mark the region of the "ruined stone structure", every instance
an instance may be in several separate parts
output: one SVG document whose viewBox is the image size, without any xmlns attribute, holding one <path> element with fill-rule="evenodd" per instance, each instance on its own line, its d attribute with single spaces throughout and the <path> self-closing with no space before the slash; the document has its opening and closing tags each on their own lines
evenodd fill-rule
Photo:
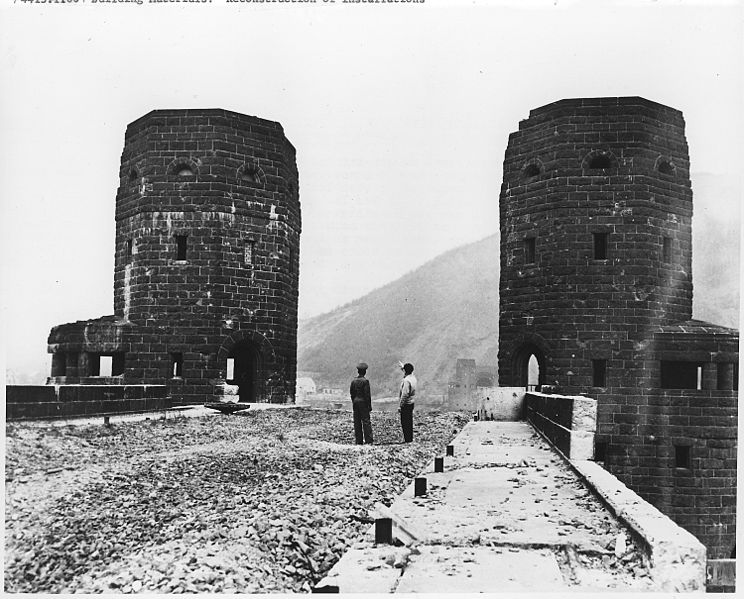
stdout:
<svg viewBox="0 0 744 599">
<path fill-rule="evenodd" d="M 49 334 L 49 351 L 54 355 L 50 383 L 61 384 L 166 384 L 175 402 L 201 402 L 220 392 L 223 382 L 240 384 L 240 400 L 282 402 L 295 397 L 299 243 L 301 224 L 295 151 L 278 123 L 223 110 L 203 110 L 156 110 L 131 123 L 126 131 L 116 203 L 116 240 L 114 278 L 114 316 L 56 326 Z M 101 372 L 102 362 L 110 372 Z"/>
<path fill-rule="evenodd" d="M 692 320 L 692 195 L 683 116 L 679 111 L 638 97 L 563 100 L 535 109 L 508 141 L 500 201 L 501 261 L 499 341 L 499 385 L 526 386 L 529 358 L 537 358 L 541 386 L 557 386 L 563 394 L 586 394 L 598 399 L 597 460 L 625 483 L 696 536 L 707 546 L 709 557 L 729 557 L 735 542 L 736 450 L 736 413 L 738 365 L 738 331 Z"/>
<path fill-rule="evenodd" d="M 477 409 L 477 388 L 491 388 L 495 386 L 495 369 L 484 366 L 477 366 L 476 361 L 472 359 L 458 358 L 456 361 L 454 378 L 449 381 L 446 399 L 446 404 L 449 409 Z"/>
</svg>

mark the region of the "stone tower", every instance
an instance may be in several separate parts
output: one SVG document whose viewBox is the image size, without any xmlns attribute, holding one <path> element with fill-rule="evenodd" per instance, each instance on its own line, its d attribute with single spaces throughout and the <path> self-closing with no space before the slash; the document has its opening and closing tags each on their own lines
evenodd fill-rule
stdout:
<svg viewBox="0 0 744 599">
<path fill-rule="evenodd" d="M 156 110 L 131 123 L 126 131 L 116 203 L 116 242 L 114 276 L 114 316 L 54 327 L 49 342 L 53 358 L 52 382 L 101 383 L 100 357 L 110 356 L 112 382 L 167 384 L 175 400 L 203 401 L 225 382 L 239 384 L 241 401 L 284 401 L 295 396 L 299 244 L 301 224 L 295 151 L 278 123 L 223 110 L 206 110 Z"/>
<path fill-rule="evenodd" d="M 603 377 L 642 386 L 654 374 L 645 365 L 632 362 L 637 346 L 655 327 L 692 318 L 691 237 L 692 195 L 682 113 L 640 98 L 603 98 L 559 101 L 533 111 L 510 137 L 505 159 L 500 208 L 501 223 L 500 344 L 499 371 L 502 385 L 526 385 L 528 357 L 535 355 L 540 367 L 540 384 L 587 388 Z M 623 359 L 609 361 L 613 354 Z"/>
<path fill-rule="evenodd" d="M 595 454 L 613 474 L 705 542 L 711 557 L 728 557 L 734 543 L 736 484 L 736 412 L 738 368 L 738 331 L 692 319 L 692 195 L 682 112 L 639 97 L 565 99 L 533 110 L 510 137 L 506 151 L 500 202 L 501 262 L 499 340 L 499 382 L 501 386 L 527 386 L 529 361 L 537 362 L 539 386 L 558 387 L 563 394 L 585 393 L 598 399 L 598 427 Z"/>
</svg>

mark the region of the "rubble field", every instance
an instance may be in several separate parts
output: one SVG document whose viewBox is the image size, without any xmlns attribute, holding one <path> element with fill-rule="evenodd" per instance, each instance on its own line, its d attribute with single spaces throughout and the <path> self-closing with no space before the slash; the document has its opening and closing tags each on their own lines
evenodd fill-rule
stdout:
<svg viewBox="0 0 744 599">
<path fill-rule="evenodd" d="M 439 455 L 470 418 L 466 413 L 415 412 L 415 443 L 403 444 L 397 413 L 372 412 L 375 446 L 355 446 L 351 412 L 293 408 L 191 418 L 154 415 L 150 421 L 59 427 L 14 423 L 6 424 L 5 555 L 5 592 L 100 592 L 223 593 L 308 592 L 372 524 L 369 511 L 377 501 L 389 505 L 435 455 Z"/>
</svg>

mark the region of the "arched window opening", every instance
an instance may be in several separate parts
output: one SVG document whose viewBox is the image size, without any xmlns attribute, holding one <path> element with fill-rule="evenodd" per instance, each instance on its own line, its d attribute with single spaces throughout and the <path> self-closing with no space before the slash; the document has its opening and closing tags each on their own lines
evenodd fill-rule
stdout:
<svg viewBox="0 0 744 599">
<path fill-rule="evenodd" d="M 535 163 L 531 163 L 524 168 L 523 173 L 523 178 L 531 178 L 540 175 L 541 170 L 539 165 Z"/>
<path fill-rule="evenodd" d="M 181 164 L 176 167 L 176 174 L 180 177 L 191 177 L 195 174 L 193 170 L 189 165 L 185 164 Z"/>
<path fill-rule="evenodd" d="M 253 164 L 247 163 L 239 169 L 238 173 L 240 180 L 248 184 L 255 185 L 261 185 L 263 182 L 263 175 L 259 167 Z"/>
<path fill-rule="evenodd" d="M 259 183 L 260 181 L 257 171 L 254 169 L 247 169 L 243 171 L 241 178 L 242 180 L 254 183 Z"/>
<path fill-rule="evenodd" d="M 610 156 L 606 154 L 599 154 L 590 158 L 588 165 L 588 169 L 606 169 L 612 167 L 612 160 Z"/>
<path fill-rule="evenodd" d="M 183 377 L 183 352 L 175 352 L 170 354 L 171 358 L 171 378 L 179 378 Z"/>
<path fill-rule="evenodd" d="M 675 168 L 670 161 L 663 160 L 658 163 L 657 170 L 661 173 L 667 175 L 673 175 L 675 172 Z"/>
</svg>

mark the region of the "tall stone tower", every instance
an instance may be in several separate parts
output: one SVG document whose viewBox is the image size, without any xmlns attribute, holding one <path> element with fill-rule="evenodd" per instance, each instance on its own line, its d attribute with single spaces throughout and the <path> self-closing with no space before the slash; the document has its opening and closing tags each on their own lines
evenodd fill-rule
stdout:
<svg viewBox="0 0 744 599">
<path fill-rule="evenodd" d="M 527 386 L 529 365 L 536 362 L 539 386 L 556 386 L 565 394 L 585 393 L 598 399 L 598 427 L 595 454 L 613 474 L 705 542 L 711 557 L 728 557 L 734 544 L 736 485 L 736 421 L 738 362 L 738 331 L 692 319 L 692 199 L 688 152 L 681 112 L 639 97 L 567 99 L 535 109 L 510 137 L 505 157 L 500 203 L 501 261 L 499 338 L 499 381 L 501 386 Z"/>
<path fill-rule="evenodd" d="M 604 377 L 632 385 L 644 385 L 654 372 L 633 358 L 637 345 L 655 327 L 692 318 L 691 238 L 692 196 L 689 177 L 689 161 L 682 113 L 640 98 L 604 98 L 560 101 L 535 110 L 510 137 L 505 159 L 500 209 L 501 222 L 500 345 L 499 368 L 501 385 L 525 385 L 529 356 L 536 355 L 542 384 L 587 388 Z"/>
<path fill-rule="evenodd" d="M 114 316 L 54 327 L 49 342 L 53 357 L 52 382 L 101 383 L 100 356 L 112 358 L 111 382 L 166 383 L 176 400 L 203 400 L 225 381 L 239 385 L 241 401 L 282 401 L 295 396 L 299 245 L 301 224 L 295 151 L 278 123 L 223 110 L 157 110 L 148 114 L 127 126 L 116 203 L 116 242 L 114 276 Z"/>
</svg>

